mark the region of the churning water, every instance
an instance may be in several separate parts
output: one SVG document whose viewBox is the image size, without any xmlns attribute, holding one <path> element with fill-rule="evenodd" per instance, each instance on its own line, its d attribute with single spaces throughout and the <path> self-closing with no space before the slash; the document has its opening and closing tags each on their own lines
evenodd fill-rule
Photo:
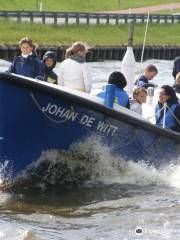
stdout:
<svg viewBox="0 0 180 240">
<path fill-rule="evenodd" d="M 57 151 L 53 150 L 43 153 L 37 163 L 30 166 L 26 173 L 25 177 L 27 181 L 22 182 L 20 178 L 8 193 L 0 192 L 0 240 L 106 240 L 137 240 L 141 239 L 146 240 L 168 239 L 173 240 L 180 239 L 180 232 L 179 228 L 180 220 L 180 166 L 172 163 L 160 170 L 146 166 L 144 162 L 140 163 L 127 162 L 117 156 L 113 156 L 107 147 L 102 144 L 98 139 L 92 137 L 83 142 L 74 144 L 68 151 Z M 93 79 L 93 87 L 94 91 L 101 88 L 106 81 L 109 74 L 115 70 L 120 70 L 120 61 L 108 61 L 97 63 L 88 63 Z M 173 61 L 148 60 L 142 64 L 137 64 L 137 75 L 141 72 L 148 63 L 153 63 L 158 67 L 159 73 L 154 81 L 159 85 L 173 83 L 173 79 L 171 75 Z M 0 69 L 4 70 L 8 67 L 8 62 L 0 61 Z M 5 167 L 0 169 L 0 174 L 3 174 Z M 56 69 L 58 72 L 58 65 Z"/>
</svg>

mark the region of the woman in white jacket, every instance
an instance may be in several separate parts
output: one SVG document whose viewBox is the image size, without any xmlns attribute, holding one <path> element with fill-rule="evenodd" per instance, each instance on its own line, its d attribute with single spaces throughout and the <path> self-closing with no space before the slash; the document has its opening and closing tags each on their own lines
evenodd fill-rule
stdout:
<svg viewBox="0 0 180 240">
<path fill-rule="evenodd" d="M 65 60 L 61 63 L 60 68 L 58 79 L 58 84 L 69 88 L 79 90 L 81 91 L 90 93 L 91 89 L 91 81 L 85 61 L 85 57 L 87 52 L 87 48 L 86 45 L 81 42 L 75 42 L 71 47 L 66 50 Z"/>
</svg>

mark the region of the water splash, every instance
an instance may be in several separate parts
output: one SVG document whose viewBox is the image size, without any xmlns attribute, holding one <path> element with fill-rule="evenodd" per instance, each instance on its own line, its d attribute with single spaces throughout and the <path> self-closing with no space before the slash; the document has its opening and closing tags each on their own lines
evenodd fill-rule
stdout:
<svg viewBox="0 0 180 240">
<path fill-rule="evenodd" d="M 9 161 L 7 160 L 2 163 L 0 163 L 0 178 L 4 178 L 6 175 L 6 170 L 8 169 L 9 165 Z"/>
<path fill-rule="evenodd" d="M 34 234 L 34 232 L 29 230 L 28 232 L 27 230 L 23 239 L 24 240 L 42 240 Z"/>
<path fill-rule="evenodd" d="M 168 176 L 169 185 L 173 187 L 180 188 L 180 165 L 176 165 L 178 166 L 170 166 L 168 170 L 169 175 Z"/>
<path fill-rule="evenodd" d="M 12 223 L 11 227 L 13 230 L 14 231 L 9 231 L 9 229 L 10 225 L 9 227 L 8 225 L 3 227 L 3 230 L 0 230 L 0 240 L 6 240 L 4 239 L 11 240 L 17 240 L 15 239 L 20 240 L 41 240 L 40 238 L 36 236 L 34 232 L 30 230 L 26 230 L 21 228 L 17 228 L 17 226 L 13 224 Z"/>
<path fill-rule="evenodd" d="M 56 150 L 51 150 L 43 152 L 39 160 L 30 165 L 24 172 L 22 176 L 18 177 L 13 183 L 13 187 L 23 189 L 28 189 L 31 185 L 44 189 L 53 186 L 59 186 L 67 188 L 70 188 L 84 184 L 96 184 L 100 183 L 107 184 L 112 184 L 116 183 L 121 184 L 150 185 L 155 185 L 179 187 L 180 179 L 179 174 L 180 170 L 180 166 L 176 165 L 168 165 L 162 169 L 158 169 L 149 166 L 145 163 L 143 161 L 136 163 L 130 160 L 128 162 L 119 156 L 112 154 L 110 148 L 102 143 L 98 137 L 90 137 L 83 141 L 72 145 L 68 151 Z"/>
<path fill-rule="evenodd" d="M 81 154 L 81 157 L 86 161 L 88 156 L 90 156 L 91 164 L 91 169 L 90 167 L 91 172 L 89 173 L 90 177 L 90 181 L 94 183 L 101 182 L 105 184 L 111 184 L 115 183 L 124 184 L 149 185 L 156 185 L 167 186 L 180 187 L 180 165 L 174 165 L 171 159 L 171 164 L 159 169 L 148 165 L 143 161 L 136 163 L 130 160 L 128 161 L 124 160 L 122 157 L 112 154 L 110 148 L 102 143 L 100 139 L 94 138 L 95 139 L 89 138 L 84 142 L 79 144 L 73 145 L 73 150 L 76 151 L 77 155 Z M 176 158 L 174 162 L 178 162 Z"/>
<path fill-rule="evenodd" d="M 7 160 L 6 160 L 2 163 L 0 163 L 0 191 L 4 191 L 6 189 L 7 185 L 8 182 L 11 176 L 12 169 L 9 166 L 10 162 Z"/>
</svg>

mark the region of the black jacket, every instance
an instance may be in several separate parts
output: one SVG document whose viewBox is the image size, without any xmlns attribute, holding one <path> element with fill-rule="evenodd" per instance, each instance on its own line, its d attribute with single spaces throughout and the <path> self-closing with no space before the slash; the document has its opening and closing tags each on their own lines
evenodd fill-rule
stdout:
<svg viewBox="0 0 180 240">
<path fill-rule="evenodd" d="M 43 61 L 45 69 L 45 81 L 52 83 L 57 84 L 57 75 L 53 70 L 56 65 L 57 59 L 56 54 L 52 51 L 48 51 L 48 53 L 47 51 L 43 57 Z M 51 67 L 49 67 L 45 65 L 45 60 L 48 58 L 53 59 L 54 63 Z"/>
</svg>

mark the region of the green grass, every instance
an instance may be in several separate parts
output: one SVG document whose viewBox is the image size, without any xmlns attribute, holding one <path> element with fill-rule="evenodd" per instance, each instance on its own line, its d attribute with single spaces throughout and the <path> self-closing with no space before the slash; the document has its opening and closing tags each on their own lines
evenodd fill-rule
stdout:
<svg viewBox="0 0 180 240">
<path fill-rule="evenodd" d="M 154 12 L 154 14 L 171 14 L 169 15 L 174 14 L 180 13 L 180 9 L 172 9 L 170 10 L 165 10 L 157 12 Z M 153 13 L 152 12 L 152 14 L 153 14 Z"/>
<path fill-rule="evenodd" d="M 49 46 L 56 45 L 70 45 L 72 42 L 80 40 L 87 42 L 90 46 L 101 45 L 107 46 L 108 45 L 121 45 L 127 43 L 128 25 L 124 24 L 117 26 L 108 25 L 104 26 L 88 26 L 84 25 L 76 26 L 77 25 L 64 26 L 44 25 L 40 24 L 20 23 L 4 21 L 0 21 L 0 27 L 1 31 L 0 44 L 3 45 L 17 44 L 19 40 L 23 37 L 27 36 L 33 39 L 33 41 L 41 45 L 45 45 Z M 146 45 L 179 45 L 180 41 L 179 28 L 179 24 L 149 24 Z M 134 39 L 134 44 L 138 45 L 143 43 L 143 40 L 145 28 L 145 24 L 136 24 L 135 28 Z"/>
<path fill-rule="evenodd" d="M 168 3 L 172 3 L 172 0 L 97 0 L 99 1 L 94 0 L 0 0 L 0 10 L 30 10 L 34 11 L 35 10 L 39 10 L 39 3 L 42 1 L 43 5 L 42 11 L 66 11 L 81 12 L 102 11 L 108 10 L 123 9 L 136 7 L 149 6 L 163 4 Z M 174 4 L 175 3 L 179 2 L 179 0 L 173 0 Z"/>
</svg>

